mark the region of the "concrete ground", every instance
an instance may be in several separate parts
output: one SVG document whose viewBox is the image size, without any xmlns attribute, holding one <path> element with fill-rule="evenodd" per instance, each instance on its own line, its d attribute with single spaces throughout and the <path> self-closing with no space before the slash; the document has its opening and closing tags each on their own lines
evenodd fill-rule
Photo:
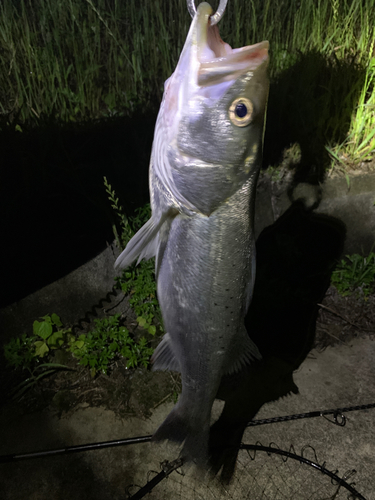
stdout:
<svg viewBox="0 0 375 500">
<path fill-rule="evenodd" d="M 179 450 L 165 444 L 144 443 L 123 447 L 0 464 L 0 500 L 85 500 L 121 500 L 132 496 L 161 470 L 161 462 L 176 459 Z M 290 458 L 284 463 L 281 457 L 260 452 L 254 456 L 240 450 L 232 483 L 225 487 L 186 468 L 174 472 L 153 489 L 146 498 L 196 499 L 223 498 L 262 500 L 320 500 L 353 498 L 348 491 L 313 467 L 301 464 Z M 348 483 L 356 482 L 354 487 L 365 500 L 375 500 L 375 409 L 346 412 L 347 422 L 344 427 L 337 426 L 322 417 L 276 423 L 247 428 L 242 441 L 250 445 L 259 442 L 266 446 L 274 442 L 281 450 L 289 450 L 292 445 L 297 455 L 303 455 L 335 472 Z M 293 377 L 301 393 L 264 405 L 258 414 L 257 419 L 375 403 L 375 342 L 368 337 L 361 337 L 344 344 L 329 347 L 323 352 L 312 351 Z M 119 420 L 114 413 L 103 408 L 80 407 L 59 419 L 51 410 L 23 415 L 17 405 L 4 407 L 0 415 L 0 456 L 152 434 L 172 408 L 172 402 L 158 406 L 149 420 L 132 418 Z M 99 256 L 55 283 L 0 311 L 2 343 L 23 332 L 28 332 L 34 319 L 51 312 L 59 313 L 65 324 L 88 318 L 103 310 L 103 299 L 108 300 L 113 284 L 114 249 L 109 248 Z M 346 209 L 342 219 L 347 228 L 346 252 L 368 251 L 372 246 L 375 224 L 373 198 L 375 178 L 373 174 L 365 178 L 351 179 L 349 193 L 345 179 L 341 179 L 338 193 L 328 182 L 322 196 L 321 211 L 341 219 L 341 206 L 345 204 Z M 265 181 L 258 184 L 257 204 L 263 209 L 256 211 L 258 232 L 283 214 L 290 202 L 283 185 L 279 188 L 275 183 L 270 187 Z M 309 190 L 304 185 L 294 193 L 295 198 L 308 198 Z M 222 404 L 217 401 L 214 413 L 218 418 Z M 290 316 L 285 316 L 289 328 Z M 316 263 L 321 257 L 310 260 Z M 364 220 L 364 226 L 357 223 Z"/>
<path fill-rule="evenodd" d="M 133 445 L 52 457 L 0 464 L 0 498 L 4 500 L 106 499 L 121 500 L 133 495 L 161 470 L 161 462 L 177 458 L 178 450 L 167 444 L 144 443 Z M 249 427 L 243 437 L 243 442 L 249 444 L 262 443 L 265 447 L 274 442 L 281 450 L 289 450 L 292 444 L 297 455 L 301 454 L 333 471 L 350 483 L 365 500 L 375 500 L 375 409 L 346 412 L 347 423 L 342 428 L 321 417 Z M 314 468 L 291 459 L 284 462 L 281 457 L 258 452 L 253 461 L 246 451 L 240 451 L 232 484 L 224 487 L 214 480 L 196 474 L 194 470 L 187 468 L 173 472 L 149 493 L 145 498 L 202 499 L 211 498 L 292 499 L 342 499 L 353 498 L 348 491 Z M 375 403 L 375 342 L 367 338 L 359 338 L 346 345 L 330 347 L 321 353 L 313 350 L 293 377 L 301 393 L 263 406 L 256 419 Z M 15 407 L 6 407 L 0 417 L 0 455 L 34 451 L 152 434 L 174 405 L 167 403 L 158 407 L 147 421 L 134 418 L 121 421 L 109 410 L 84 407 L 60 419 L 48 411 L 27 415 L 19 415 Z M 218 400 L 213 413 L 218 416 L 222 405 Z"/>
</svg>

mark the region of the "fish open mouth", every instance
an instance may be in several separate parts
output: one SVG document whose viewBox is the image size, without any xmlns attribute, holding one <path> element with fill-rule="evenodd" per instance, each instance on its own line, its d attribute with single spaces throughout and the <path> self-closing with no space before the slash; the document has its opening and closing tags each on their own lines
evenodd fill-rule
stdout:
<svg viewBox="0 0 375 500">
<path fill-rule="evenodd" d="M 267 40 L 253 45 L 247 46 L 241 48 L 233 49 L 221 39 L 217 25 L 210 25 L 210 16 L 213 12 L 211 6 L 207 3 L 201 3 L 197 9 L 196 30 L 196 37 L 198 49 L 197 57 L 199 62 L 198 79 L 198 86 L 211 85 L 235 79 L 247 72 L 256 70 L 262 63 L 268 59 L 268 52 L 269 44 Z"/>
</svg>

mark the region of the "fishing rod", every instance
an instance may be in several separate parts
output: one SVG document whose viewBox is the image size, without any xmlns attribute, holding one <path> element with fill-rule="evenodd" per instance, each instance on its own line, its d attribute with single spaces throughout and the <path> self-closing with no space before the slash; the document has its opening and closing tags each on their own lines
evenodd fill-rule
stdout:
<svg viewBox="0 0 375 500">
<path fill-rule="evenodd" d="M 15 454 L 4 455 L 0 456 L 0 463 L 17 462 L 21 460 L 49 457 L 64 454 L 69 454 L 100 449 L 150 442 L 152 438 L 152 434 L 144 436 L 108 441 L 71 446 L 57 449 Z M 343 427 L 346 423 L 346 418 L 344 413 L 375 408 L 375 403 L 370 404 L 347 407 L 330 410 L 316 411 L 273 418 L 254 420 L 250 421 L 247 425 L 248 427 L 295 420 L 308 418 L 325 417 L 328 421 Z M 333 421 L 327 418 L 328 415 L 333 415 Z"/>
</svg>

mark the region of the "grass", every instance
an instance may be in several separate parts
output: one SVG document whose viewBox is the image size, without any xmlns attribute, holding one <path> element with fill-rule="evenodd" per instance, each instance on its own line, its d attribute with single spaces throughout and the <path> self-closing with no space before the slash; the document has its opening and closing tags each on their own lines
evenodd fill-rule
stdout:
<svg viewBox="0 0 375 500">
<path fill-rule="evenodd" d="M 137 341 L 124 325 L 120 313 L 94 320 L 89 332 L 74 335 L 71 328 L 64 328 L 60 318 L 57 314 L 46 315 L 33 322 L 33 331 L 10 340 L 4 347 L 4 355 L 8 365 L 27 374 L 26 379 L 17 386 L 13 392 L 16 398 L 20 397 L 24 392 L 36 384 L 40 379 L 70 367 L 50 361 L 54 350 L 68 351 L 77 359 L 79 364 L 88 368 L 93 378 L 99 373 L 107 373 L 119 358 L 126 358 L 126 368 L 148 367 L 153 350 L 150 344 L 150 337 L 163 334 L 161 311 L 156 295 L 155 267 L 154 258 L 147 262 L 143 261 L 137 266 L 134 264 L 125 270 L 116 279 L 119 288 L 128 296 L 129 302 L 137 316 L 137 321 L 140 327 L 149 334 L 148 338 L 141 336 Z M 120 249 L 124 248 L 130 239 L 150 217 L 151 209 L 149 204 L 137 209 L 132 217 L 127 218 L 114 190 L 104 176 L 104 185 L 109 201 L 118 221 L 118 228 L 113 223 L 113 231 Z"/>
<path fill-rule="evenodd" d="M 133 264 L 122 271 L 121 275 L 116 278 L 118 286 L 125 294 L 129 296 L 129 303 L 137 315 L 137 323 L 151 335 L 163 333 L 161 310 L 157 299 L 155 273 L 155 259 L 153 258 L 147 261 L 141 261 L 139 265 Z M 119 205 L 119 201 L 113 188 L 108 182 L 106 177 L 104 177 L 104 185 L 109 201 L 118 221 L 119 229 L 114 223 L 112 226 L 113 231 L 118 247 L 123 250 L 126 246 L 128 242 L 134 235 L 147 221 L 151 216 L 151 208 L 149 203 L 144 206 L 136 209 L 134 216 L 128 218 L 125 213 L 123 207 Z"/>
<path fill-rule="evenodd" d="M 332 275 L 331 282 L 342 296 L 347 296 L 357 291 L 361 290 L 363 296 L 366 300 L 370 294 L 375 292 L 375 252 L 370 252 L 368 256 L 364 257 L 358 254 L 346 255 L 346 258 L 340 261 Z"/>
<path fill-rule="evenodd" d="M 147 368 L 153 349 L 148 345 L 148 341 L 145 337 L 141 337 L 138 342 L 134 340 L 127 329 L 121 325 L 121 318 L 119 313 L 111 316 L 94 320 L 94 325 L 90 332 L 80 335 L 78 341 L 75 339 L 70 345 L 69 349 L 78 360 L 80 364 L 89 368 L 93 378 L 98 372 L 107 373 L 113 363 L 121 357 L 126 358 L 126 368 L 134 368 L 141 365 Z"/>
<path fill-rule="evenodd" d="M 118 359 L 125 358 L 126 362 L 125 368 L 148 367 L 153 350 L 145 337 L 140 337 L 138 341 L 133 338 L 127 329 L 122 323 L 121 315 L 117 314 L 99 319 L 95 319 L 91 326 L 90 331 L 77 337 L 72 333 L 70 328 L 64 328 L 57 313 L 39 318 L 43 321 L 35 320 L 33 324 L 33 333 L 25 333 L 20 337 L 14 338 L 4 346 L 4 355 L 8 366 L 26 374 L 26 378 L 12 390 L 13 397 L 18 398 L 27 390 L 37 384 L 39 380 L 55 373 L 60 370 L 70 370 L 68 366 L 53 362 L 52 352 L 57 349 L 71 353 L 77 359 L 79 364 L 86 367 L 90 370 L 91 377 L 95 377 L 99 373 L 107 373 Z"/>
<path fill-rule="evenodd" d="M 52 0 L 3 0 L 0 5 L 0 66 L 5 69 L 0 73 L 0 111 L 4 122 L 15 126 L 26 121 L 38 124 L 46 116 L 65 121 L 80 121 L 118 114 L 130 114 L 140 107 L 158 107 L 165 79 L 171 74 L 180 54 L 191 21 L 184 0 L 167 1 L 156 0 L 150 4 L 148 0 L 71 0 L 62 3 Z M 343 92 L 337 86 L 337 80 L 331 76 L 323 82 L 310 82 L 314 87 L 309 98 L 318 100 L 311 105 L 322 109 L 319 92 L 323 86 L 331 97 L 330 107 L 338 108 L 329 114 L 335 117 L 335 123 L 321 123 L 321 128 L 333 131 L 326 134 L 327 149 L 334 160 L 347 164 L 373 159 L 375 150 L 375 54 L 374 50 L 375 26 L 375 11 L 372 0 L 317 0 L 308 2 L 275 0 L 230 0 L 219 29 L 224 40 L 236 47 L 266 39 L 271 42 L 271 80 L 275 81 L 308 54 L 318 52 L 331 68 L 347 65 L 356 70 L 358 78 L 350 82 L 350 89 L 346 89 L 347 82 L 342 77 Z M 340 128 L 340 112 L 343 108 L 351 116 L 345 137 L 334 133 L 335 128 Z M 313 70 L 305 65 L 303 72 L 308 75 Z"/>
</svg>

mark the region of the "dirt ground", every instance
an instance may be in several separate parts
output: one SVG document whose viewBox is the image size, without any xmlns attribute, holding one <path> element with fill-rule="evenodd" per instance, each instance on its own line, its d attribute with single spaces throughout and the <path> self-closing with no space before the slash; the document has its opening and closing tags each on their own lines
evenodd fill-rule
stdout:
<svg viewBox="0 0 375 500">
<path fill-rule="evenodd" d="M 17 401 L 10 399 L 10 389 L 22 380 L 23 375 L 4 369 L 1 386 L 7 389 L 0 413 L 2 425 L 1 455 L 59 448 L 152 434 L 171 410 L 181 389 L 179 375 L 169 372 L 153 372 L 149 369 L 126 369 L 123 359 L 116 360 L 107 375 L 101 374 L 92 379 L 87 368 L 79 366 L 74 358 L 62 351 L 56 351 L 54 360 L 73 368 L 43 379 Z M 294 382 L 301 392 L 264 403 L 254 419 L 277 417 L 311 411 L 374 403 L 374 383 L 375 293 L 365 300 L 360 290 L 347 297 L 341 297 L 334 287 L 330 287 L 318 307 L 314 343 L 304 362 L 293 374 Z M 179 451 L 153 442 L 140 445 L 111 448 L 104 450 L 0 464 L 0 496 L 7 500 L 37 500 L 58 499 L 123 500 L 135 494 L 165 466 L 165 460 L 174 460 Z M 318 500 L 330 498 L 346 500 L 348 493 L 320 473 L 316 475 L 310 466 L 301 475 L 300 464 L 262 453 L 256 455 L 241 451 L 237 459 L 235 472 L 229 490 L 219 483 L 191 477 L 189 471 L 175 471 L 146 497 L 156 499 L 183 499 L 230 498 L 275 499 L 306 498 Z M 327 460 L 330 470 L 340 470 L 339 477 L 351 478 L 352 470 L 357 469 L 358 489 L 366 500 L 372 500 L 374 460 L 373 449 L 374 410 L 348 412 L 348 424 L 343 428 L 319 418 L 247 428 L 242 439 L 246 443 L 276 443 L 283 450 L 295 449 L 297 455 L 305 455 L 321 464 Z M 140 334 L 133 312 L 125 308 L 124 323 L 136 335 Z M 216 400 L 212 418 L 217 419 L 223 409 L 223 402 Z M 287 314 L 287 326 L 292 322 Z"/>
<path fill-rule="evenodd" d="M 67 365 L 72 370 L 62 371 L 43 379 L 17 401 L 18 413 L 32 413 L 48 407 L 60 417 L 69 415 L 81 406 L 104 408 L 112 411 L 121 419 L 133 417 L 148 418 L 159 405 L 168 401 L 175 402 L 181 389 L 181 382 L 178 374 L 170 372 L 153 372 L 146 368 L 127 369 L 125 359 L 117 359 L 107 374 L 100 374 L 93 379 L 86 367 L 80 366 L 70 353 L 55 350 L 52 361 Z M 319 308 L 316 326 L 315 340 L 313 346 L 319 352 L 323 352 L 328 346 L 349 345 L 352 339 L 360 337 L 375 338 L 375 294 L 370 295 L 365 301 L 360 290 L 350 296 L 342 297 L 332 285 L 328 290 Z M 3 403 L 10 402 L 10 389 L 22 380 L 23 374 L 15 373 L 8 369 L 2 376 L 3 380 L 2 386 L 8 388 Z M 125 324 L 130 331 L 138 328 L 133 316 L 126 318 Z"/>
</svg>

